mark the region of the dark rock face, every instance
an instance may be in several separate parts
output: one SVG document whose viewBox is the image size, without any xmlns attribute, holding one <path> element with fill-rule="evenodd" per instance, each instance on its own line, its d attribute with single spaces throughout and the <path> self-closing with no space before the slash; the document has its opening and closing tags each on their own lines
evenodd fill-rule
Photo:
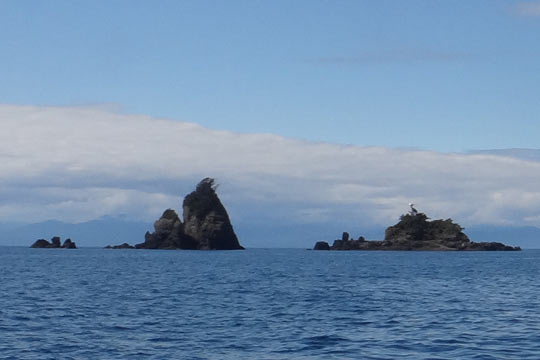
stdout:
<svg viewBox="0 0 540 360">
<path fill-rule="evenodd" d="M 189 249 L 193 250 L 198 249 L 196 240 L 184 233 L 184 225 L 175 211 L 171 209 L 167 209 L 163 214 L 154 224 L 154 233 L 147 232 L 145 235 L 145 242 L 134 246 L 138 249 Z"/>
<path fill-rule="evenodd" d="M 68 239 L 67 238 L 62 246 L 62 248 L 65 248 L 72 249 L 76 248 L 76 244 L 69 238 Z"/>
<path fill-rule="evenodd" d="M 61 243 L 61 238 L 56 236 L 51 239 L 51 242 L 48 241 L 44 239 L 40 239 L 35 242 L 35 243 L 31 245 L 31 248 L 60 248 L 75 249 L 77 248 L 75 242 L 74 243 L 71 239 L 67 238 L 62 246 Z"/>
<path fill-rule="evenodd" d="M 314 247 L 314 250 L 330 250 L 330 247 L 328 243 L 324 241 L 320 241 L 316 243 Z"/>
<path fill-rule="evenodd" d="M 35 242 L 35 243 L 31 245 L 31 248 L 52 248 L 53 246 L 53 244 L 48 241 L 44 239 L 40 239 Z"/>
<path fill-rule="evenodd" d="M 385 239 L 382 241 L 366 241 L 362 236 L 358 240 L 348 239 L 348 233 L 344 233 L 341 240 L 335 240 L 333 244 L 330 248 L 332 250 L 419 250 L 442 251 L 511 251 L 522 250 L 518 247 L 514 247 L 495 242 L 483 243 L 477 243 L 471 242 L 467 235 L 463 233 L 463 229 L 460 225 L 456 224 L 450 219 L 429 221 L 427 216 L 423 213 L 416 212 L 402 215 L 398 223 L 387 228 L 385 232 Z"/>
<path fill-rule="evenodd" d="M 470 243 L 469 238 L 462 232 L 463 228 L 460 225 L 453 223 L 451 219 L 442 220 L 428 221 L 428 217 L 423 213 L 419 213 L 415 215 L 408 214 L 403 215 L 398 223 L 387 228 L 385 232 L 385 239 L 381 245 L 388 246 L 398 250 L 463 250 L 467 248 Z"/>
<path fill-rule="evenodd" d="M 147 232 L 145 236 L 145 242 L 134 246 L 138 249 L 180 249 L 203 250 L 230 250 L 243 249 L 238 240 L 233 228 L 226 210 L 216 194 L 214 180 L 210 178 L 205 178 L 197 185 L 196 190 L 185 197 L 183 204 L 183 222 L 175 211 L 171 209 L 166 210 L 160 218 L 154 224 L 154 233 Z"/>
<path fill-rule="evenodd" d="M 184 221 L 184 233 L 189 237 L 196 240 L 198 249 L 216 249 L 220 250 L 231 249 L 242 249 L 234 231 L 227 212 L 222 204 L 215 191 L 214 179 L 206 178 L 199 183 L 195 191 L 186 196 L 183 203 Z"/>
<path fill-rule="evenodd" d="M 58 248 L 61 247 L 61 241 L 60 237 L 56 236 L 51 239 L 52 246 L 53 245 L 52 247 Z"/>
</svg>

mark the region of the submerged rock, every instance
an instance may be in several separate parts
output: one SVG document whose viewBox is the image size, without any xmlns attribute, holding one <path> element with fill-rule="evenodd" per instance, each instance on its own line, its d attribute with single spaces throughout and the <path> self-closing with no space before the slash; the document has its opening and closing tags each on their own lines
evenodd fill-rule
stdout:
<svg viewBox="0 0 540 360">
<path fill-rule="evenodd" d="M 387 228 L 385 232 L 385 239 L 382 241 L 366 241 L 362 236 L 357 240 L 347 238 L 349 234 L 345 232 L 341 240 L 335 240 L 329 250 L 420 250 L 443 251 L 514 251 L 521 250 L 519 247 L 508 246 L 497 242 L 486 242 L 476 243 L 471 241 L 465 233 L 463 233 L 463 228 L 458 224 L 454 223 L 451 219 L 430 221 L 426 214 L 415 211 L 408 214 L 402 215 L 398 223 Z M 316 245 L 315 250 L 320 250 Z"/>
<path fill-rule="evenodd" d="M 232 250 L 243 249 L 234 231 L 227 212 L 217 195 L 215 181 L 210 178 L 205 178 L 197 185 L 196 190 L 186 196 L 183 202 L 183 222 L 174 210 L 168 208 L 154 224 L 154 233 L 145 233 L 145 241 L 134 247 L 138 249 L 180 249 L 203 250 Z M 120 248 L 112 246 L 108 248 Z"/>
<path fill-rule="evenodd" d="M 44 239 L 40 239 L 35 242 L 31 246 L 31 248 L 61 248 L 76 249 L 76 243 L 71 240 L 72 239 L 67 238 L 62 246 L 60 237 L 56 236 L 52 238 L 50 242 Z"/>
</svg>

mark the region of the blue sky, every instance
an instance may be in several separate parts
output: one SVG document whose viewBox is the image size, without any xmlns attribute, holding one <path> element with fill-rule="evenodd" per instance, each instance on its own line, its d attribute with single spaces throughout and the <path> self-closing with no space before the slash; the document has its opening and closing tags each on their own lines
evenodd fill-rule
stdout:
<svg viewBox="0 0 540 360">
<path fill-rule="evenodd" d="M 210 128 L 249 133 L 271 133 L 302 139 L 345 144 L 417 148 L 447 152 L 497 148 L 536 148 L 540 132 L 540 40 L 540 2 L 506 1 L 383 1 L 19 1 L 2 0 L 0 4 L 0 102 L 5 104 L 52 105 L 71 106 L 106 103 L 127 114 L 141 114 L 197 123 Z"/>
</svg>

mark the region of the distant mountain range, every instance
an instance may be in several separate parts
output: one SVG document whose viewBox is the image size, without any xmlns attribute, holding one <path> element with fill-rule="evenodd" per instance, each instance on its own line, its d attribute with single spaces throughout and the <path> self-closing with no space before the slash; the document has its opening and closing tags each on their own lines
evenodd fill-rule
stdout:
<svg viewBox="0 0 540 360">
<path fill-rule="evenodd" d="M 0 224 L 0 245 L 30 246 L 34 241 L 40 238 L 50 239 L 54 236 L 59 236 L 63 239 L 70 237 L 76 242 L 79 247 L 101 247 L 111 244 L 119 244 L 125 242 L 132 244 L 143 242 L 146 231 L 152 231 L 153 227 L 152 223 L 134 221 L 113 217 L 104 217 L 99 219 L 77 224 L 71 224 L 53 220 L 29 225 Z M 287 225 L 267 224 L 236 224 L 235 228 L 241 244 L 246 247 L 265 248 L 277 247 L 282 248 L 311 248 L 316 241 L 326 241 L 330 242 L 341 237 L 342 231 L 347 230 L 355 238 L 361 235 L 368 239 L 381 240 L 384 236 L 384 227 L 377 227 L 354 229 L 344 229 L 342 225 L 336 224 L 306 224 L 302 225 L 292 224 Z M 517 227 L 484 225 L 467 227 L 465 232 L 473 242 L 495 241 L 524 248 L 540 248 L 540 228 L 534 227 Z"/>
</svg>

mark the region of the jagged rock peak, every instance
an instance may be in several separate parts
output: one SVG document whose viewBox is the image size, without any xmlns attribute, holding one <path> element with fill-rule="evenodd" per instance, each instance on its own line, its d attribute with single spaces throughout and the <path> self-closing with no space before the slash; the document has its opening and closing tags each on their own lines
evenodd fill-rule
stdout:
<svg viewBox="0 0 540 360">
<path fill-rule="evenodd" d="M 217 186 L 214 179 L 210 178 L 205 178 L 198 183 L 196 190 L 186 196 L 183 202 L 184 216 L 185 221 L 190 217 L 194 216 L 202 220 L 212 211 L 226 212 L 216 193 Z"/>
<path fill-rule="evenodd" d="M 181 221 L 178 215 L 175 210 L 170 209 L 166 209 L 162 215 L 154 224 L 154 228 L 156 232 L 169 232 L 173 231 L 174 227 L 181 226 Z"/>
<path fill-rule="evenodd" d="M 210 178 L 204 178 L 197 186 L 195 191 L 187 195 L 183 202 L 184 230 L 185 234 L 195 239 L 198 243 L 198 249 L 217 249 L 221 250 L 230 249 L 243 249 L 238 240 L 231 223 L 227 212 L 216 193 L 217 186 L 214 179 Z"/>
<path fill-rule="evenodd" d="M 154 224 L 154 233 L 147 232 L 145 236 L 145 242 L 135 246 L 136 248 L 151 249 L 172 249 L 227 250 L 244 249 L 239 243 L 226 210 L 216 193 L 217 184 L 213 178 L 204 178 L 196 187 L 195 191 L 187 195 L 183 202 L 183 222 L 175 211 L 168 208 Z"/>
</svg>

